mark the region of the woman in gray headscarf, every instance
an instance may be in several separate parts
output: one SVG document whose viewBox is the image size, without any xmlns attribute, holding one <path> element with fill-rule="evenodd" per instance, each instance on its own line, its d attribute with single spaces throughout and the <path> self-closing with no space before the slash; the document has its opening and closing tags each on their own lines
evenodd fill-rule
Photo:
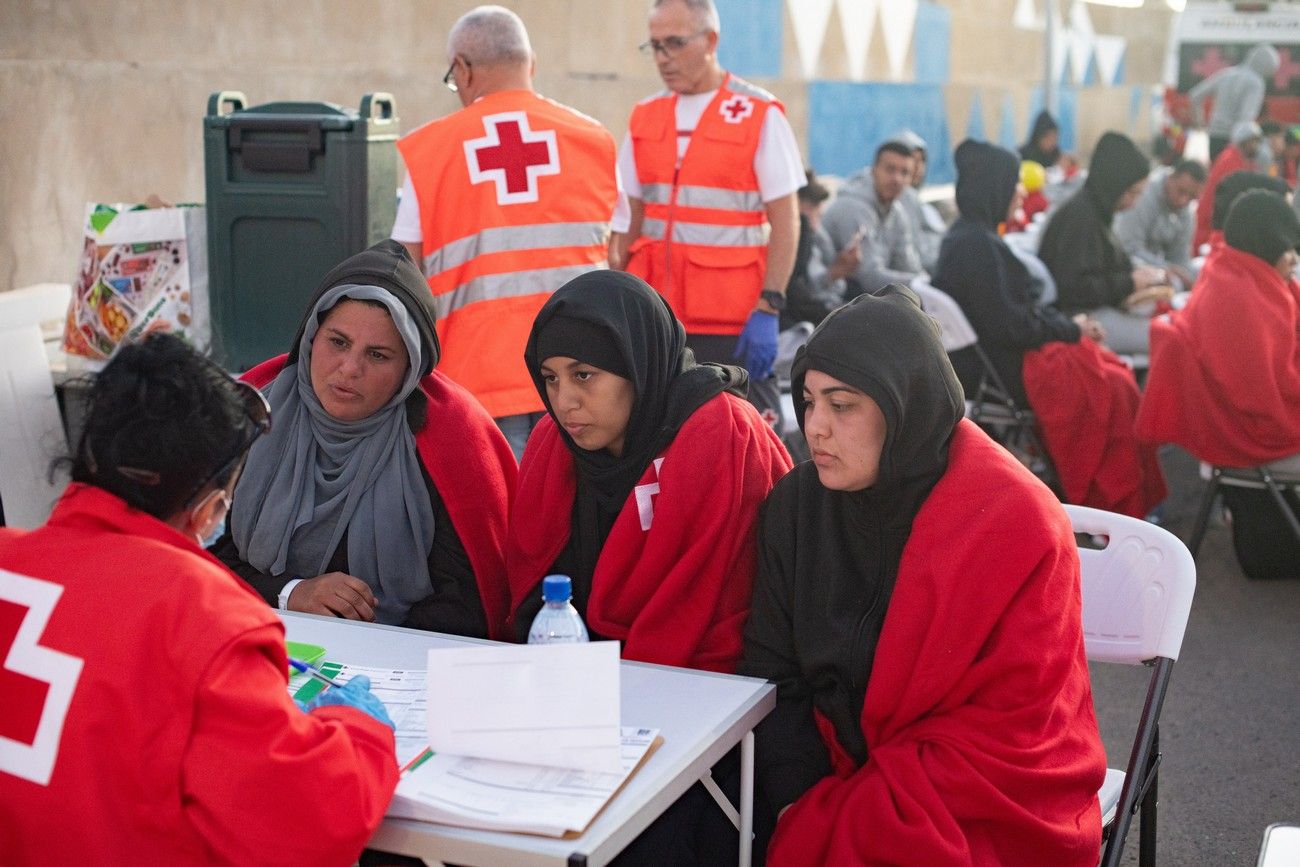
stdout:
<svg viewBox="0 0 1300 867">
<path fill-rule="evenodd" d="M 386 241 L 343 262 L 327 275 L 314 296 L 288 354 L 259 365 L 244 378 L 263 389 L 278 419 L 274 431 L 256 444 L 236 491 L 228 531 L 213 551 L 272 603 L 281 608 L 467 635 L 494 635 L 505 613 L 503 547 L 509 499 L 517 471 L 509 447 L 484 410 L 464 390 L 433 370 L 439 354 L 431 296 L 417 268 L 397 242 Z"/>
</svg>

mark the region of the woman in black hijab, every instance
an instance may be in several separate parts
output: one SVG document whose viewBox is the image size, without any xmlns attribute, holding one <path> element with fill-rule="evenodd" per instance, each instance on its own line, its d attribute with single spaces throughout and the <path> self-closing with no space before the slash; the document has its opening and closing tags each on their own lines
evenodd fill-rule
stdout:
<svg viewBox="0 0 1300 867">
<path fill-rule="evenodd" d="M 779 819 L 768 853 L 768 865 L 871 863 L 1012 863 L 1095 864 L 1101 846 L 1095 793 L 1104 775 L 1104 757 L 1092 709 L 1082 637 L 1077 553 L 1068 519 L 1050 492 L 973 424 L 963 419 L 963 393 L 938 337 L 938 329 L 909 290 L 894 283 L 876 296 L 862 296 L 828 316 L 797 355 L 792 372 L 798 418 L 813 456 L 779 483 L 764 505 L 759 528 L 760 562 L 740 673 L 771 679 L 778 685 L 777 709 L 757 729 L 759 804 Z"/>
<path fill-rule="evenodd" d="M 954 152 L 958 173 L 956 199 L 960 215 L 944 237 L 932 283 L 957 301 L 979 337 L 979 345 L 1020 407 L 1029 406 L 1021 372 L 1024 353 L 1052 341 L 1077 342 L 1086 329 L 1089 336 L 1100 339 L 1100 328 L 1083 313 L 1071 319 L 1050 306 L 1039 306 L 1032 295 L 1030 272 L 998 234 L 999 225 L 1008 219 L 1020 202 L 1019 162 L 1012 152 L 984 143 L 966 139 Z M 966 392 L 974 395 L 985 371 L 974 347 L 953 353 L 952 363 Z"/>
<path fill-rule="evenodd" d="M 507 550 L 513 636 L 522 641 L 541 602 L 538 586 L 544 574 L 558 572 L 572 577 L 575 604 L 593 635 L 622 640 L 625 658 L 726 671 L 735 668 L 754 569 L 753 531 L 759 503 L 791 464 L 782 444 L 742 396 L 747 378 L 740 368 L 696 364 L 685 344 L 684 330 L 661 297 L 639 278 L 617 271 L 595 271 L 575 278 L 555 292 L 536 318 L 524 357 L 548 412 L 531 437 L 522 461 Z"/>
<path fill-rule="evenodd" d="M 1171 299 L 1173 293 L 1162 270 L 1145 266 L 1135 267 L 1110 227 L 1115 213 L 1131 208 L 1144 187 L 1150 169 L 1148 160 L 1129 138 L 1117 132 L 1104 132 L 1093 154 L 1084 186 L 1049 218 L 1037 253 L 1052 275 L 1058 287 L 1057 307 L 1069 315 L 1086 312 L 1096 318 L 1106 333 L 1108 346 L 1118 353 L 1147 353 L 1147 329 L 1154 301 Z"/>
<path fill-rule="evenodd" d="M 265 392 L 277 417 L 277 428 L 254 447 L 234 498 L 228 532 L 213 552 L 277 607 L 464 635 L 500 637 L 505 615 L 503 584 L 506 511 L 517 470 L 507 444 L 478 402 L 434 369 L 439 355 L 432 300 L 417 267 L 398 242 L 385 241 L 340 263 L 327 274 L 312 299 L 287 355 L 263 362 L 244 377 Z"/>
</svg>

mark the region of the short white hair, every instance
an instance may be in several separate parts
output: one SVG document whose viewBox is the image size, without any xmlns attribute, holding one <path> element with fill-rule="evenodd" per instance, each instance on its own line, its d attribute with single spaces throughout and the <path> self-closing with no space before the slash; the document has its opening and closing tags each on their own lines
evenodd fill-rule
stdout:
<svg viewBox="0 0 1300 867">
<path fill-rule="evenodd" d="M 533 56 L 527 31 L 521 19 L 515 12 L 498 5 L 478 6 L 464 15 L 453 25 L 448 36 L 448 56 L 462 55 L 472 64 L 490 65 L 501 64 L 530 64 Z"/>
<path fill-rule="evenodd" d="M 688 9 L 696 23 L 697 28 L 720 34 L 720 18 L 713 0 L 655 0 L 652 8 L 656 8 L 672 2 L 680 3 Z"/>
</svg>

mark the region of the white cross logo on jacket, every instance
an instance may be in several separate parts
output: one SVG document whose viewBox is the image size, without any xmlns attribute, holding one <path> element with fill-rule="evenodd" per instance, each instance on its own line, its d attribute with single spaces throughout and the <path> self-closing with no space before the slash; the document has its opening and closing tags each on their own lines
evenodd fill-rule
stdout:
<svg viewBox="0 0 1300 867">
<path fill-rule="evenodd" d="M 651 528 L 653 520 L 653 497 L 660 492 L 660 486 L 657 479 L 664 458 L 660 457 L 652 461 L 656 480 L 645 484 L 639 485 L 634 488 L 634 493 L 637 505 L 641 528 L 645 532 Z"/>
</svg>

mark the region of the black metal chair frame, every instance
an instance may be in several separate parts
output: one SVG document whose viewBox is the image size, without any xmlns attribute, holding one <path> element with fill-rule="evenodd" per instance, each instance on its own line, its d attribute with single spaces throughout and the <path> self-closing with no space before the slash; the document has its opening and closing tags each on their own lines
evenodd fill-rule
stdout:
<svg viewBox="0 0 1300 867">
<path fill-rule="evenodd" d="M 1300 522 L 1283 495 L 1283 488 L 1295 488 L 1300 482 L 1295 480 L 1278 481 L 1266 465 L 1241 469 L 1212 466 L 1210 477 L 1200 503 L 1188 546 L 1194 559 L 1197 555 L 1207 529 L 1210 516 L 1223 485 L 1257 488 L 1261 486 L 1268 491 L 1298 541 L 1300 541 Z"/>
<path fill-rule="evenodd" d="M 1140 815 L 1139 842 L 1139 867 L 1155 867 L 1158 818 L 1158 776 L 1162 755 L 1159 746 L 1159 719 L 1175 660 L 1164 657 L 1157 657 L 1149 663 L 1153 669 L 1114 817 L 1105 829 L 1106 843 L 1100 867 L 1119 867 L 1126 839 L 1134 817 Z"/>
</svg>

